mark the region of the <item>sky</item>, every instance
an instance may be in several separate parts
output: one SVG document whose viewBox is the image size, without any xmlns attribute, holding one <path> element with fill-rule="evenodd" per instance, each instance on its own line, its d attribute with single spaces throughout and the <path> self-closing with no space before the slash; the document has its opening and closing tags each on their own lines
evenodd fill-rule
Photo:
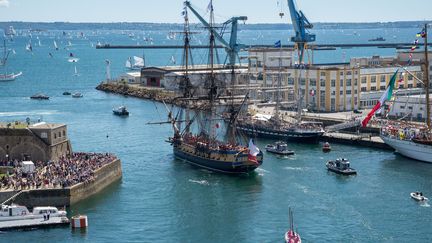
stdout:
<svg viewBox="0 0 432 243">
<path fill-rule="evenodd" d="M 142 22 L 165 23 L 179 23 L 183 21 L 181 15 L 184 0 L 0 0 L 0 21 L 61 22 Z M 311 22 L 383 22 L 417 20 L 428 20 L 432 19 L 431 11 L 432 7 L 432 0 L 300 0 L 296 0 L 298 8 L 302 10 Z M 217 22 L 225 21 L 231 17 L 244 15 L 248 16 L 248 23 L 291 23 L 286 0 L 213 0 L 214 8 Z M 205 15 L 209 0 L 191 0 L 192 6 Z M 283 18 L 278 17 L 281 10 L 286 14 Z M 198 22 L 195 18 L 191 18 L 191 22 Z"/>
</svg>

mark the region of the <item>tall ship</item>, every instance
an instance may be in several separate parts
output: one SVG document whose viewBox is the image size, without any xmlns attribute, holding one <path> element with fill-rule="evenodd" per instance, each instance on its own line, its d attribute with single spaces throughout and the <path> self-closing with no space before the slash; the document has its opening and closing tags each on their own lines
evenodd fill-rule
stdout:
<svg viewBox="0 0 432 243">
<path fill-rule="evenodd" d="M 429 88 L 430 90 L 429 62 L 428 57 L 427 25 L 426 23 L 422 33 L 424 40 L 424 51 L 425 55 L 424 59 L 425 63 L 424 67 L 424 80 L 423 82 L 425 90 L 426 108 L 426 124 L 420 124 L 407 122 L 393 121 L 389 121 L 381 130 L 381 137 L 385 143 L 393 148 L 398 153 L 409 158 L 429 163 L 432 163 L 432 137 L 431 124 L 430 101 Z"/>
<path fill-rule="evenodd" d="M 280 106 L 281 75 L 281 56 L 279 59 L 278 85 L 276 92 L 276 105 L 272 116 L 257 116 L 247 115 L 240 118 L 237 124 L 237 128 L 247 134 L 252 136 L 286 140 L 299 142 L 310 143 L 318 142 L 319 138 L 325 133 L 321 122 L 314 122 L 302 121 L 301 110 L 301 98 L 300 91 L 297 100 L 297 113 L 296 117 L 289 121 L 281 117 L 279 110 Z"/>
<path fill-rule="evenodd" d="M 192 97 L 195 95 L 191 91 L 192 86 L 189 76 L 190 42 L 190 35 L 187 8 L 185 7 L 183 13 L 185 19 L 184 36 L 184 49 L 183 56 L 184 70 L 182 78 L 179 85 L 183 95 L 179 98 L 186 108 L 180 108 L 176 116 L 169 110 L 168 118 L 168 122 L 172 124 L 174 135 L 167 140 L 173 147 L 174 156 L 190 164 L 218 172 L 238 174 L 251 172 L 263 164 L 263 154 L 251 139 L 247 145 L 241 145 L 240 138 L 236 136 L 235 125 L 237 115 L 239 111 L 232 110 L 232 118 L 229 123 L 226 130 L 226 135 L 224 140 L 218 139 L 217 130 L 220 125 L 217 116 L 217 103 L 222 92 L 218 86 L 214 71 L 215 53 L 215 38 L 213 29 L 214 23 L 214 16 L 212 2 L 210 2 L 210 16 L 209 60 L 209 70 L 206 77 L 202 80 L 208 93 L 203 97 Z M 199 103 L 200 107 L 193 112 L 186 107 L 190 107 L 190 102 L 196 102 L 195 106 Z M 194 129 L 198 133 L 193 133 Z"/>
<path fill-rule="evenodd" d="M 282 49 L 280 49 L 280 56 L 274 58 L 279 60 L 278 80 L 276 92 L 276 108 L 274 114 L 270 119 L 265 118 L 253 119 L 255 117 L 247 116 L 240 120 L 237 125 L 237 128 L 253 136 L 271 138 L 281 140 L 290 140 L 298 142 L 317 142 L 320 137 L 324 134 L 324 131 L 321 123 L 302 121 L 301 110 L 302 93 L 298 91 L 296 96 L 297 102 L 297 115 L 295 119 L 289 121 L 280 116 L 279 112 L 281 84 L 282 62 Z M 295 43 L 295 49 L 298 53 L 298 63 L 295 67 L 299 68 L 300 73 L 296 78 L 296 82 L 299 83 L 301 79 L 302 70 L 305 65 L 305 58 L 304 53 L 307 49 L 307 43 L 315 41 L 315 34 L 309 33 L 308 29 L 312 29 L 313 26 L 302 12 L 297 9 L 294 0 L 287 0 L 292 24 L 295 31 L 295 36 L 291 37 L 291 41 Z M 282 48 L 282 43 L 279 41 L 275 43 L 275 48 Z"/>
</svg>

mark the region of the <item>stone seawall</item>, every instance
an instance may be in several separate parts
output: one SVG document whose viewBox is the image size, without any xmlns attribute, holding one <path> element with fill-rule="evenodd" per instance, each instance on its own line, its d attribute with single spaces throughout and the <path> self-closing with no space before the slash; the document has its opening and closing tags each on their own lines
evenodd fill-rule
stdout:
<svg viewBox="0 0 432 243">
<path fill-rule="evenodd" d="M 175 93 L 161 89 L 147 88 L 139 86 L 112 82 L 109 83 L 105 82 L 101 82 L 95 89 L 100 90 L 106 92 L 125 95 L 139 98 L 152 100 L 161 102 L 164 101 L 167 103 L 173 103 L 175 97 Z"/>
<path fill-rule="evenodd" d="M 14 199 L 12 202 L 29 207 L 42 206 L 69 206 L 96 194 L 114 182 L 120 180 L 122 177 L 121 161 L 117 159 L 112 162 L 102 167 L 95 171 L 95 179 L 90 182 L 80 183 L 71 187 L 60 189 L 47 189 L 25 190 Z M 0 202 L 2 202 L 19 192 L 17 191 L 9 191 L 5 192 L 0 192 Z"/>
</svg>

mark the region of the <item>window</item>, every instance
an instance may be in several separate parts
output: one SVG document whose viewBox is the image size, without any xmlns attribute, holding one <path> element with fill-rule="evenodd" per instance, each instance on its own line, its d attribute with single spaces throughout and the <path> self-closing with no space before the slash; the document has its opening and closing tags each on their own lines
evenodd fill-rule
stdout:
<svg viewBox="0 0 432 243">
<path fill-rule="evenodd" d="M 400 109 L 405 109 L 405 106 L 400 106 Z"/>
<path fill-rule="evenodd" d="M 358 71 L 355 71 L 354 74 L 357 75 L 358 75 Z"/>
<path fill-rule="evenodd" d="M 412 110 L 414 108 L 412 106 L 408 106 L 408 109 Z"/>
<path fill-rule="evenodd" d="M 344 74 L 344 72 L 342 71 L 340 71 L 340 76 L 343 76 Z"/>
<path fill-rule="evenodd" d="M 361 87 L 361 91 L 364 92 L 368 91 L 367 90 L 366 87 Z"/>
<path fill-rule="evenodd" d="M 340 87 L 344 87 L 344 80 L 340 80 Z"/>
<path fill-rule="evenodd" d="M 362 77 L 361 79 L 361 83 L 364 84 L 366 84 L 367 80 L 366 77 Z"/>
<path fill-rule="evenodd" d="M 417 81 L 416 86 L 418 88 L 422 87 L 422 85 L 419 81 L 418 83 Z"/>
<path fill-rule="evenodd" d="M 355 90 L 354 93 L 357 94 L 358 92 L 358 90 Z"/>
<path fill-rule="evenodd" d="M 66 136 L 66 133 L 64 129 L 63 132 L 63 136 Z"/>
<path fill-rule="evenodd" d="M 48 138 L 47 133 L 46 132 L 42 132 L 41 134 L 41 138 Z"/>
<path fill-rule="evenodd" d="M 320 85 L 321 87 L 325 87 L 325 82 L 326 84 L 325 79 L 320 79 Z"/>
<path fill-rule="evenodd" d="M 54 134 L 54 139 L 58 138 L 57 137 L 57 134 L 55 132 Z"/>
<path fill-rule="evenodd" d="M 351 71 L 347 71 L 346 75 L 352 75 L 352 72 Z"/>
<path fill-rule="evenodd" d="M 381 83 L 385 83 L 386 81 L 386 76 L 385 75 L 381 75 Z"/>
<path fill-rule="evenodd" d="M 400 88 L 404 88 L 404 84 L 400 84 L 399 87 Z"/>
<path fill-rule="evenodd" d="M 335 87 L 335 80 L 333 78 L 331 81 L 331 87 Z"/>
<path fill-rule="evenodd" d="M 351 86 L 351 79 L 347 79 L 346 82 L 346 86 Z"/>
<path fill-rule="evenodd" d="M 341 89 L 340 94 L 341 95 L 343 95 L 343 91 Z"/>
<path fill-rule="evenodd" d="M 376 76 L 371 76 L 371 83 L 376 83 Z"/>
<path fill-rule="evenodd" d="M 412 75 L 408 75 L 408 80 L 413 80 L 413 76 Z"/>
<path fill-rule="evenodd" d="M 58 135 L 59 139 L 61 136 L 61 132 L 59 130 Z"/>
<path fill-rule="evenodd" d="M 300 85 L 305 85 L 306 79 L 305 78 L 301 78 L 300 81 Z"/>
<path fill-rule="evenodd" d="M 310 79 L 310 86 L 316 86 L 316 79 Z"/>
<path fill-rule="evenodd" d="M 422 80 L 423 76 L 422 73 L 421 74 L 420 72 L 416 74 L 417 78 L 421 80 Z"/>
<path fill-rule="evenodd" d="M 320 75 L 321 76 L 326 76 L 326 73 L 325 72 L 321 72 Z"/>
<path fill-rule="evenodd" d="M 386 86 L 382 85 L 380 86 L 380 90 L 385 90 L 386 88 Z"/>
<path fill-rule="evenodd" d="M 372 86 L 371 89 L 371 91 L 376 91 L 376 87 L 374 86 Z"/>
<path fill-rule="evenodd" d="M 408 88 L 413 88 L 413 84 L 409 83 L 411 84 L 408 84 Z"/>
<path fill-rule="evenodd" d="M 352 94 L 351 93 L 351 90 L 347 90 L 346 93 L 348 95 Z"/>
<path fill-rule="evenodd" d="M 358 79 L 356 77 L 354 80 L 354 86 L 357 86 L 358 84 Z"/>
<path fill-rule="evenodd" d="M 294 78 L 288 78 L 288 85 L 293 85 L 294 83 Z"/>
<path fill-rule="evenodd" d="M 334 96 L 336 92 L 337 91 L 332 91 L 331 95 L 332 94 Z"/>
</svg>

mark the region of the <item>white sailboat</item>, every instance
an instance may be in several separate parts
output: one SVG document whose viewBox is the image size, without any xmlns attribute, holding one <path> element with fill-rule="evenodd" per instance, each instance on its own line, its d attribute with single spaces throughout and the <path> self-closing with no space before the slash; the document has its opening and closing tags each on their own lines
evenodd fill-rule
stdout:
<svg viewBox="0 0 432 243">
<path fill-rule="evenodd" d="M 125 67 L 131 70 L 139 70 L 145 66 L 145 62 L 144 58 L 142 58 L 137 56 L 133 56 L 133 61 L 131 57 L 129 57 L 126 61 Z"/>
<path fill-rule="evenodd" d="M 11 51 L 7 49 L 6 45 L 6 41 L 4 41 L 4 45 L 3 46 L 4 50 L 3 52 L 3 56 L 0 60 L 0 68 L 1 66 L 3 70 L 4 68 L 4 73 L 0 72 L 0 82 L 7 81 L 13 81 L 18 77 L 22 75 L 22 72 L 14 73 L 7 73 L 7 60 L 10 52 Z"/>
<path fill-rule="evenodd" d="M 424 28 L 425 52 L 425 67 L 423 77 L 425 78 L 424 82 L 418 80 L 424 84 L 425 89 L 426 111 L 426 125 L 418 125 L 412 123 L 392 122 L 381 128 L 381 137 L 386 144 L 395 149 L 395 151 L 404 156 L 417 160 L 425 162 L 432 163 L 432 142 L 431 119 L 429 89 L 430 78 L 429 73 L 429 69 L 427 33 L 427 23 Z"/>
<path fill-rule="evenodd" d="M 74 75 L 72 76 L 80 76 L 80 74 L 78 72 L 76 65 L 74 67 Z"/>
<path fill-rule="evenodd" d="M 54 40 L 53 42 L 55 50 L 58 50 L 58 46 L 56 41 Z"/>
</svg>

